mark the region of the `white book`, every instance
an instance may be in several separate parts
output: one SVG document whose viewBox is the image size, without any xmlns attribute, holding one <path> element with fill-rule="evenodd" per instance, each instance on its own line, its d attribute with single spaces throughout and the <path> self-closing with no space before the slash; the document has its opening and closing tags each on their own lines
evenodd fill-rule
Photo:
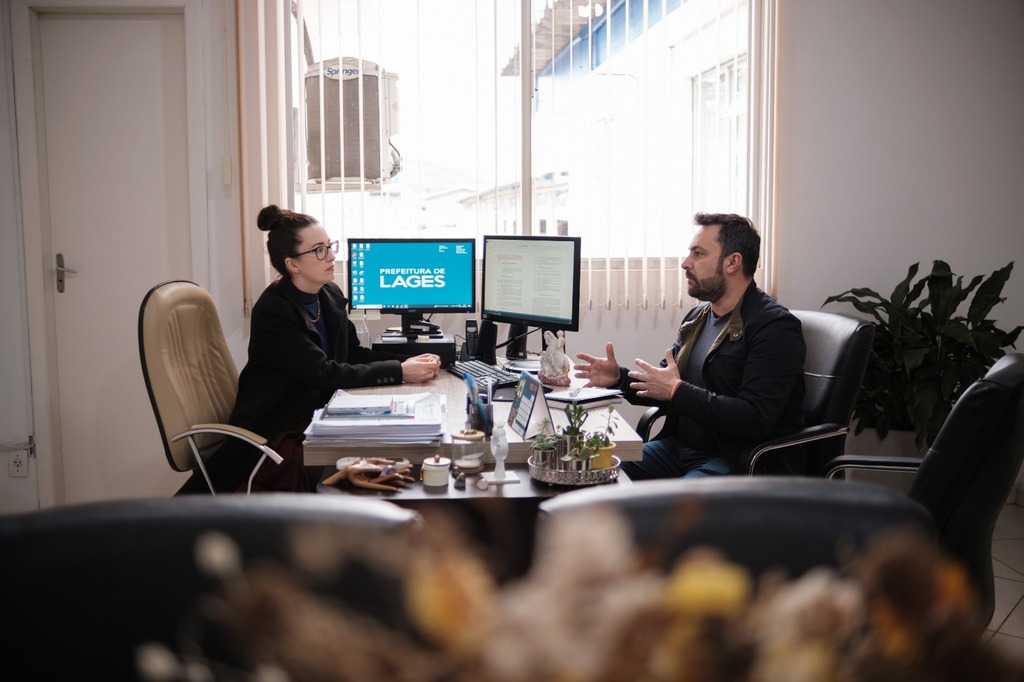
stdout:
<svg viewBox="0 0 1024 682">
<path fill-rule="evenodd" d="M 550 392 L 545 396 L 548 401 L 560 404 L 579 404 L 589 408 L 620 403 L 622 399 L 622 391 L 614 389 L 594 387 L 578 388 Z"/>
<path fill-rule="evenodd" d="M 392 410 L 393 399 L 391 395 L 359 394 L 352 394 L 338 388 L 325 406 L 324 410 L 327 415 L 360 415 L 364 416 L 390 414 Z"/>
</svg>

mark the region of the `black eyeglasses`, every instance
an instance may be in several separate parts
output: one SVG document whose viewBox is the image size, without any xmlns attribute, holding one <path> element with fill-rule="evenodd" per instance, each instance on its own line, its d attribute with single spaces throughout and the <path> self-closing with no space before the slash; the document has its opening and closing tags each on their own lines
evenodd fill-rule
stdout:
<svg viewBox="0 0 1024 682">
<path fill-rule="evenodd" d="M 296 257 L 310 253 L 314 253 L 318 260 L 325 260 L 329 251 L 330 251 L 337 255 L 339 248 L 339 240 L 334 240 L 326 244 L 319 245 L 307 251 L 296 254 L 292 257 Z"/>
</svg>

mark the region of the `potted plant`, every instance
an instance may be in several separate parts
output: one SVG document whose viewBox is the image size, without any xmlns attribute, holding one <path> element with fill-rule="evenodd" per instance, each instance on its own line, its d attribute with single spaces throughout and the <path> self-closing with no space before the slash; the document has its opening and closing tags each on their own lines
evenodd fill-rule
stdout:
<svg viewBox="0 0 1024 682">
<path fill-rule="evenodd" d="M 595 441 L 598 446 L 597 453 L 592 462 L 593 467 L 601 469 L 612 467 L 612 460 L 615 443 L 611 441 L 611 437 L 614 433 L 615 427 L 615 423 L 613 420 L 614 409 L 610 404 L 607 408 L 605 426 L 604 430 L 593 434 Z"/>
<path fill-rule="evenodd" d="M 561 457 L 562 461 L 575 464 L 577 469 L 583 471 L 588 471 L 591 467 L 591 462 L 597 457 L 599 449 L 603 446 L 602 432 L 582 433 L 575 441 L 572 447 Z"/>
<path fill-rule="evenodd" d="M 558 448 L 560 440 L 559 436 L 555 432 L 550 420 L 545 418 L 541 423 L 541 427 L 540 431 L 534 438 L 529 448 L 534 451 L 535 463 L 539 466 L 546 468 L 554 468 L 555 453 Z"/>
<path fill-rule="evenodd" d="M 592 467 L 602 469 L 612 467 L 612 452 L 615 446 L 611 439 L 615 427 L 612 418 L 614 408 L 608 405 L 604 430 L 587 432 L 582 430 L 573 448 L 566 453 L 562 459 L 566 461 L 578 460 L 585 463 L 582 468 Z"/>
<path fill-rule="evenodd" d="M 882 440 L 893 429 L 913 430 L 918 449 L 931 444 L 955 402 L 967 387 L 982 376 L 1007 348 L 1014 345 L 1023 327 L 1019 326 L 1008 332 L 1001 329 L 988 316 L 994 307 L 1005 300 L 1000 294 L 1012 271 L 1013 262 L 985 277 L 976 275 L 965 287 L 962 276 L 954 275 L 947 263 L 935 259 L 930 273 L 914 283 L 920 264 L 911 265 L 906 276 L 887 298 L 868 288 L 855 288 L 827 298 L 824 303 L 848 303 L 858 311 L 872 317 L 876 325 L 873 344 L 863 382 L 854 407 L 855 434 L 872 427 Z M 959 308 L 969 300 L 967 315 L 958 314 Z"/>
<path fill-rule="evenodd" d="M 559 462 L 567 463 L 579 458 L 569 456 L 577 447 L 578 442 L 585 436 L 583 426 L 589 416 L 588 412 L 582 405 L 569 403 L 563 409 L 567 423 L 559 430 L 560 448 Z"/>
</svg>

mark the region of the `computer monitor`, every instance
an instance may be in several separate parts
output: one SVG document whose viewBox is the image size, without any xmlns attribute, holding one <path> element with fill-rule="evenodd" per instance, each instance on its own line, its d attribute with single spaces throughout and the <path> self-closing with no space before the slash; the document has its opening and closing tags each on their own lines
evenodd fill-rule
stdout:
<svg viewBox="0 0 1024 682">
<path fill-rule="evenodd" d="M 580 311 L 581 241 L 579 237 L 557 236 L 508 236 L 486 235 L 483 239 L 481 316 L 484 321 L 510 323 L 508 341 L 504 344 L 506 358 L 526 358 L 526 337 L 531 327 L 554 330 L 578 331 Z"/>
<path fill-rule="evenodd" d="M 348 238 L 350 310 L 378 310 L 384 313 L 401 315 L 402 323 L 400 334 L 412 339 L 422 335 L 441 335 L 438 326 L 425 320 L 421 316 L 437 313 L 462 313 L 475 311 L 475 239 L 440 239 Z"/>
</svg>

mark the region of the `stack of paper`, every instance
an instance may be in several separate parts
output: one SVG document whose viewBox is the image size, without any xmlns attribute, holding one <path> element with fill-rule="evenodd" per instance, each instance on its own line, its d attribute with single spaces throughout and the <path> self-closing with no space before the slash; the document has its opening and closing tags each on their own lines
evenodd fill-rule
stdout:
<svg viewBox="0 0 1024 682">
<path fill-rule="evenodd" d="M 413 416 L 412 411 L 400 409 L 410 405 L 407 401 L 396 402 L 395 397 L 388 395 L 364 395 L 354 394 L 338 389 L 324 408 L 324 413 L 329 416 L 396 416 L 409 417 Z"/>
<path fill-rule="evenodd" d="M 443 435 L 444 423 L 444 397 L 433 393 L 381 396 L 377 395 L 361 396 L 341 392 L 342 396 L 335 395 L 325 408 L 316 411 L 312 421 L 305 431 L 306 440 L 313 442 L 329 442 L 352 441 L 384 443 L 427 443 L 440 439 Z"/>
<path fill-rule="evenodd" d="M 563 406 L 567 404 L 579 404 L 588 409 L 595 407 L 620 403 L 622 399 L 622 394 L 620 390 L 616 389 L 594 387 L 578 388 L 549 392 L 545 397 L 547 401 Z"/>
</svg>

